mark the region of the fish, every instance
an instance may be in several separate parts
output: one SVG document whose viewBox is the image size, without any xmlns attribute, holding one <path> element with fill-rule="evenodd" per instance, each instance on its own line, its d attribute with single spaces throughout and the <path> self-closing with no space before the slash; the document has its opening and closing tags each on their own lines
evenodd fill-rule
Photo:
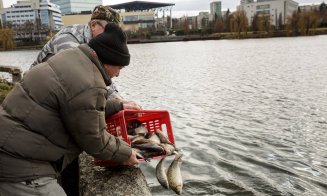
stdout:
<svg viewBox="0 0 327 196">
<path fill-rule="evenodd" d="M 137 141 L 140 140 L 145 139 L 145 137 L 144 136 L 136 135 L 135 136 L 131 136 L 131 138 L 129 135 L 130 140 L 132 143 Z"/>
<path fill-rule="evenodd" d="M 183 154 L 179 153 L 178 155 L 177 153 L 173 161 L 170 165 L 167 172 L 167 176 L 169 184 L 170 189 L 172 189 L 176 194 L 180 195 L 182 192 L 183 182 L 181 173 L 180 166 L 182 162 L 182 158 Z"/>
<path fill-rule="evenodd" d="M 159 144 L 161 143 L 161 141 L 159 137 L 153 132 L 150 132 L 146 134 L 145 138 L 149 139 Z"/>
<path fill-rule="evenodd" d="M 161 156 L 162 154 L 162 152 L 149 151 L 145 150 L 141 150 L 141 153 L 145 159 L 149 160 L 156 156 Z"/>
<path fill-rule="evenodd" d="M 157 142 L 150 139 L 140 138 L 136 140 L 133 140 L 132 143 L 135 144 L 146 144 L 147 143 L 155 145 L 159 145 L 161 143 L 157 143 Z"/>
<path fill-rule="evenodd" d="M 156 167 L 156 176 L 158 181 L 164 188 L 169 189 L 169 184 L 167 176 L 167 172 L 166 168 L 165 168 L 163 163 L 165 159 L 165 158 L 166 157 L 162 158 L 159 162 Z"/>
<path fill-rule="evenodd" d="M 141 150 L 156 152 L 159 155 L 164 155 L 165 153 L 164 149 L 160 146 L 156 144 L 147 143 L 137 144 L 133 143 L 131 144 L 132 148 L 137 148 Z"/>
<path fill-rule="evenodd" d="M 173 145 L 166 143 L 160 143 L 162 144 L 158 144 L 164 149 L 165 153 L 165 155 L 171 155 L 175 153 L 176 151 L 175 147 Z"/>
<path fill-rule="evenodd" d="M 158 130 L 155 131 L 156 135 L 158 136 L 161 143 L 165 143 L 173 145 L 169 140 L 163 133 L 162 131 L 158 129 Z"/>
</svg>

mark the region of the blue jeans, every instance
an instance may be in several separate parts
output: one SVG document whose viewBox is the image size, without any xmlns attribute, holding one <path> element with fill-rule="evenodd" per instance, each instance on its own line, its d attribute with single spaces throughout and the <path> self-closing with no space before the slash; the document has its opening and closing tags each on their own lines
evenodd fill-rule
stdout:
<svg viewBox="0 0 327 196">
<path fill-rule="evenodd" d="M 29 180 L 22 182 L 15 183 L 9 182 L 0 182 L 0 196 L 66 196 L 66 194 L 60 185 L 58 184 L 56 179 L 51 177 L 42 177 L 35 180 Z"/>
</svg>

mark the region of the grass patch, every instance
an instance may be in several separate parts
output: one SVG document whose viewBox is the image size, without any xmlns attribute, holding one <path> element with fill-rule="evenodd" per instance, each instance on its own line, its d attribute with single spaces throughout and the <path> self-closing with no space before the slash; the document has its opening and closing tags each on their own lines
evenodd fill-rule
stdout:
<svg viewBox="0 0 327 196">
<path fill-rule="evenodd" d="M 6 96 L 10 91 L 13 87 L 12 85 L 0 82 L 0 103 L 2 103 Z"/>
</svg>

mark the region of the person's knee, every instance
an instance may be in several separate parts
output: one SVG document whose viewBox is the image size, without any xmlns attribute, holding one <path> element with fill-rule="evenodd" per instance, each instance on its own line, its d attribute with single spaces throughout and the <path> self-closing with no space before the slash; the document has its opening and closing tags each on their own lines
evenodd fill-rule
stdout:
<svg viewBox="0 0 327 196">
<path fill-rule="evenodd" d="M 56 179 L 51 177 L 43 177 L 33 180 L 28 180 L 21 182 L 0 182 L 0 196 L 4 196 L 8 195 L 13 196 L 22 196 L 20 195 L 29 196 L 41 195 L 54 196 L 66 196 L 66 194 L 60 185 L 58 184 Z"/>
</svg>

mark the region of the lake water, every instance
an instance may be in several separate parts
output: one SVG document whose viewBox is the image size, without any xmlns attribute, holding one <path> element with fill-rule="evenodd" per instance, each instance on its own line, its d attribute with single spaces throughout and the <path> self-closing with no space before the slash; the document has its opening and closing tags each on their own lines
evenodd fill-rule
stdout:
<svg viewBox="0 0 327 196">
<path fill-rule="evenodd" d="M 169 110 L 176 144 L 182 151 L 184 155 L 181 167 L 184 182 L 183 195 L 301 195 L 316 196 L 327 195 L 327 49 L 327 36 L 308 37 L 234 40 L 200 41 L 128 45 L 132 56 L 130 65 L 123 69 L 119 78 L 114 79 L 122 96 L 140 103 L 146 109 L 160 109 Z M 39 51 L 16 51 L 14 52 L 0 52 L 0 64 L 21 66 L 26 71 Z M 154 160 L 141 166 L 154 195 L 174 195 L 173 191 L 162 188 L 155 178 L 155 167 L 159 160 Z"/>
</svg>

